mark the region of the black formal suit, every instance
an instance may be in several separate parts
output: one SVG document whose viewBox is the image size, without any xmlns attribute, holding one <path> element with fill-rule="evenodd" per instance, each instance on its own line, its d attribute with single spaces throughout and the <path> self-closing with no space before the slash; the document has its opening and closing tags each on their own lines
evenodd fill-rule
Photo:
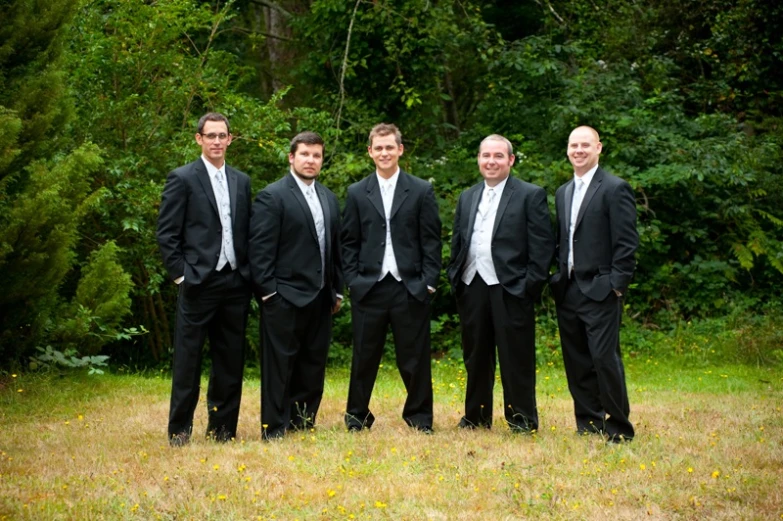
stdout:
<svg viewBox="0 0 783 521">
<path fill-rule="evenodd" d="M 317 181 L 313 183 L 323 214 L 325 246 L 323 263 L 313 214 L 293 174 L 289 174 L 269 185 L 258 194 L 252 208 L 249 254 L 255 292 L 261 308 L 262 326 L 262 389 L 261 406 L 262 434 L 265 439 L 279 437 L 289 429 L 307 429 L 314 425 L 324 390 L 324 378 L 332 325 L 331 311 L 343 286 L 339 241 L 340 225 L 339 205 L 335 195 Z"/>
<path fill-rule="evenodd" d="M 227 165 L 224 169 L 230 202 L 230 211 L 236 269 L 227 264 L 219 273 L 217 267 L 223 237 L 221 221 L 215 196 L 204 160 L 200 158 L 190 164 L 177 168 L 168 175 L 160 206 L 157 228 L 157 239 L 165 266 L 172 280 L 185 276 L 179 287 L 174 345 L 171 405 L 168 430 L 171 439 L 187 440 L 191 435 L 193 417 L 199 394 L 203 342 L 208 335 L 212 367 L 207 395 L 208 417 L 208 433 L 223 441 L 235 437 L 241 398 L 245 336 L 250 294 L 250 272 L 247 256 L 248 229 L 250 210 L 250 181 L 247 175 Z"/>
<path fill-rule="evenodd" d="M 349 187 L 344 212 L 342 235 L 343 265 L 346 283 L 350 290 L 354 341 L 351 374 L 345 424 L 351 429 L 371 427 L 374 420 L 369 405 L 389 326 L 394 336 L 397 365 L 408 394 L 402 416 L 408 425 L 424 430 L 431 430 L 433 398 L 431 376 L 430 317 L 430 295 L 427 287 L 437 288 L 441 263 L 441 227 L 437 204 L 431 184 L 400 170 L 393 197 L 389 221 L 392 246 L 401 281 L 396 281 L 390 274 L 379 281 L 387 244 L 387 220 L 376 172 Z"/>
<path fill-rule="evenodd" d="M 570 226 L 574 179 L 563 185 L 556 192 L 557 233 L 556 272 L 550 280 L 556 303 L 564 361 L 570 391 L 574 400 L 578 432 L 601 432 L 613 439 L 621 437 L 632 439 L 635 431 L 628 417 L 630 412 L 619 342 L 619 332 L 622 313 L 622 298 L 614 292 L 625 294 L 633 274 L 635 265 L 635 254 L 639 241 L 636 225 L 636 211 L 634 194 L 627 182 L 606 172 L 598 167 L 587 189 L 577 215 L 573 239 L 574 271 L 569 274 L 568 266 Z"/>
<path fill-rule="evenodd" d="M 460 194 L 454 221 L 448 276 L 456 295 L 462 330 L 463 354 L 467 375 L 465 415 L 459 424 L 464 427 L 491 426 L 496 346 L 499 360 L 504 399 L 503 409 L 506 420 L 513 430 L 533 431 L 539 428 L 535 396 L 535 325 L 534 302 L 538 300 L 546 282 L 554 248 L 546 193 L 541 187 L 508 176 L 497 207 L 491 235 L 491 258 L 499 283 L 489 287 L 478 272 L 468 286 L 461 280 L 469 261 L 469 251 L 479 208 L 485 188 L 484 181 Z"/>
</svg>

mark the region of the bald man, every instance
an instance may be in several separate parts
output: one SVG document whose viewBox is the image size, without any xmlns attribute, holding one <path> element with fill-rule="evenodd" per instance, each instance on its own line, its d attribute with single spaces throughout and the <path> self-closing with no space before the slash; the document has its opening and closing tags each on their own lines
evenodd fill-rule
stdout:
<svg viewBox="0 0 783 521">
<path fill-rule="evenodd" d="M 566 154 L 574 170 L 574 178 L 563 185 L 556 191 L 557 235 L 557 271 L 550 280 L 556 304 L 564 362 L 570 391 L 574 401 L 577 433 L 604 435 L 609 442 L 631 441 L 634 436 L 634 428 L 629 419 L 630 410 L 619 343 L 619 334 L 624 298 L 635 268 L 635 254 L 639 241 L 636 225 L 636 211 L 634 194 L 628 183 L 600 169 L 598 162 L 602 147 L 598 133 L 591 127 L 579 126 L 570 133 Z"/>
</svg>

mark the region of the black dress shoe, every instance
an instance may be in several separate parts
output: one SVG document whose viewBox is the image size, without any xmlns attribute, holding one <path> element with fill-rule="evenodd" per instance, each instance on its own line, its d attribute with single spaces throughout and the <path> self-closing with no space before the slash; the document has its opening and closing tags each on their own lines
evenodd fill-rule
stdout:
<svg viewBox="0 0 783 521">
<path fill-rule="evenodd" d="M 607 435 L 606 440 L 607 444 L 618 444 L 629 443 L 633 441 L 633 437 L 627 437 L 621 434 L 615 434 L 611 435 Z"/>
<path fill-rule="evenodd" d="M 422 433 L 427 435 L 431 435 L 434 434 L 433 428 L 430 426 L 423 426 L 415 425 L 417 426 L 412 426 L 415 430 Z"/>
<path fill-rule="evenodd" d="M 458 428 L 463 429 L 469 429 L 471 430 L 479 428 L 491 429 L 491 423 L 474 423 L 468 420 L 467 418 L 463 417 L 458 424 Z"/>
<path fill-rule="evenodd" d="M 185 433 L 178 434 L 174 434 L 169 436 L 169 443 L 171 447 L 181 447 L 189 444 L 190 440 L 190 435 Z"/>
</svg>

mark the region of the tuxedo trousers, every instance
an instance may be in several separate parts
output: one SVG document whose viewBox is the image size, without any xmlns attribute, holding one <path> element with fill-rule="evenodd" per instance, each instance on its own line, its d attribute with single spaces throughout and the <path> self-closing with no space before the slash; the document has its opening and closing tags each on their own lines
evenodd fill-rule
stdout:
<svg viewBox="0 0 783 521">
<path fill-rule="evenodd" d="M 430 317 L 430 295 L 423 301 L 419 301 L 408 292 L 404 284 L 387 275 L 373 287 L 361 301 L 351 303 L 353 330 L 353 356 L 345 420 L 347 428 L 370 428 L 375 419 L 369 408 L 370 401 L 383 353 L 389 326 L 393 335 L 397 367 L 407 392 L 407 397 L 403 408 L 402 417 L 409 426 L 421 429 L 431 428 L 433 420 L 433 395 L 431 369 Z"/>
<path fill-rule="evenodd" d="M 572 279 L 568 283 L 563 299 L 557 306 L 557 313 L 564 363 L 570 392 L 574 401 L 577 432 L 598 432 L 614 438 L 621 436 L 627 439 L 633 439 L 634 429 L 629 419 L 630 410 L 619 338 L 622 313 L 622 299 L 612 292 L 602 302 L 594 301 L 583 294 L 576 281 Z"/>
<path fill-rule="evenodd" d="M 538 429 L 538 420 L 535 391 L 536 375 L 535 338 L 535 319 L 533 302 L 529 299 L 510 294 L 499 284 L 488 286 L 477 273 L 469 286 L 460 281 L 457 288 L 457 305 L 461 323 L 463 355 L 467 376 L 465 415 L 459 425 L 491 428 L 493 411 L 493 393 L 497 359 L 500 365 L 500 376 L 503 389 L 503 412 L 506 423 L 514 430 L 531 432 Z"/>
<path fill-rule="evenodd" d="M 313 428 L 324 391 L 325 371 L 331 337 L 332 324 L 330 292 L 323 288 L 312 301 L 303 307 L 297 307 L 277 293 L 261 304 L 262 351 L 261 356 L 261 418 L 263 439 L 280 438 L 289 429 L 299 430 Z"/>
<path fill-rule="evenodd" d="M 235 437 L 237 427 L 241 397 L 244 362 L 245 334 L 251 293 L 249 285 L 238 271 L 228 269 L 220 272 L 214 271 L 200 284 L 192 285 L 185 281 L 180 284 L 177 305 L 172 376 L 172 388 L 168 429 L 169 437 L 189 438 L 192 432 L 194 412 L 199 398 L 203 347 L 205 339 L 209 339 L 209 355 L 211 359 L 211 369 L 207 394 L 208 426 L 207 435 L 225 441 Z"/>
</svg>

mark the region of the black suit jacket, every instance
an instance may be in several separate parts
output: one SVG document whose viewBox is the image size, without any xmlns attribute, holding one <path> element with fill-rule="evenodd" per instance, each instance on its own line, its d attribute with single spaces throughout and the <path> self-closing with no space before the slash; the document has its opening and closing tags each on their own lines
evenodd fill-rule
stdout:
<svg viewBox="0 0 783 521">
<path fill-rule="evenodd" d="M 635 254 L 639 241 L 636 225 L 636 209 L 633 191 L 627 182 L 608 173 L 599 167 L 595 173 L 580 206 L 574 233 L 574 268 L 576 281 L 583 294 L 595 301 L 603 301 L 613 289 L 625 293 L 635 268 Z M 558 188 L 555 199 L 557 218 L 557 248 L 556 255 L 558 271 L 550 279 L 556 302 L 561 301 L 565 293 L 568 276 L 569 230 L 574 183 L 573 179 Z"/>
<path fill-rule="evenodd" d="M 258 299 L 276 292 L 296 307 L 303 307 L 312 301 L 319 293 L 322 280 L 331 297 L 332 304 L 336 304 L 336 293 L 342 293 L 343 281 L 340 257 L 340 217 L 338 200 L 332 192 L 316 181 L 314 185 L 323 211 L 325 231 L 325 257 L 324 262 L 325 278 L 322 274 L 321 255 L 314 220 L 308 204 L 290 171 L 282 178 L 263 189 L 257 196 L 252 207 L 249 247 L 249 255 L 254 289 Z"/>
<path fill-rule="evenodd" d="M 518 297 L 529 297 L 537 301 L 546 282 L 554 248 L 554 243 L 545 189 L 509 176 L 503 191 L 493 226 L 491 246 L 493 264 L 500 284 L 509 293 Z M 456 288 L 460 281 L 466 264 L 478 207 L 486 184 L 482 181 L 462 193 L 457 204 L 451 244 L 451 259 L 447 271 L 452 287 Z"/>
<path fill-rule="evenodd" d="M 164 265 L 173 281 L 184 275 L 186 283 L 193 285 L 200 284 L 216 268 L 222 241 L 222 227 L 216 201 L 204 161 L 200 158 L 193 162 L 173 170 L 168 176 L 162 196 L 157 226 L 157 238 Z M 225 168 L 230 200 L 233 237 L 237 268 L 244 278 L 250 282 L 250 271 L 247 256 L 248 231 L 251 195 L 249 176 L 225 164 Z"/>
<path fill-rule="evenodd" d="M 401 278 L 410 294 L 420 301 L 424 301 L 428 294 L 427 286 L 437 287 L 442 260 L 441 227 L 437 204 L 431 184 L 400 170 L 394 195 L 390 218 L 391 234 L 395 257 Z M 344 213 L 342 234 L 343 266 L 346 282 L 351 291 L 351 298 L 360 301 L 379 279 L 386 243 L 386 219 L 377 174 L 374 173 L 349 187 Z"/>
</svg>

